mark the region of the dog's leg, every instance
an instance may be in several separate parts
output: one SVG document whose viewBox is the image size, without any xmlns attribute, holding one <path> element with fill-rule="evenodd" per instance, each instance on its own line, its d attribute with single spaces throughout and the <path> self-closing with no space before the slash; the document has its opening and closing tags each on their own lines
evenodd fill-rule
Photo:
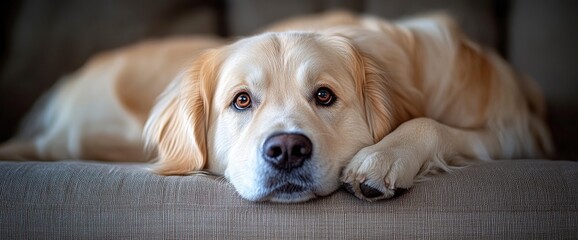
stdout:
<svg viewBox="0 0 578 240">
<path fill-rule="evenodd" d="M 499 157 L 501 151 L 499 141 L 494 134 L 489 133 L 488 130 L 466 130 L 453 128 L 428 118 L 417 118 L 404 123 L 378 143 L 362 149 L 355 155 L 350 163 L 344 170 L 342 180 L 348 189 L 358 197 L 369 201 L 373 201 L 392 197 L 398 188 L 406 189 L 412 186 L 417 176 L 429 173 L 434 169 L 446 169 L 460 161 L 466 159 L 474 159 L 487 160 L 493 157 Z"/>
</svg>

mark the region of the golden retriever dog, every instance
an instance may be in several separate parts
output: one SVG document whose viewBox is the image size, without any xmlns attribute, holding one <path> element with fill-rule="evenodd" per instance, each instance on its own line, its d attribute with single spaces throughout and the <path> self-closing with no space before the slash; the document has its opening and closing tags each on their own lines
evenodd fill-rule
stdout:
<svg viewBox="0 0 578 240">
<path fill-rule="evenodd" d="M 60 82 L 31 113 L 18 136 L 3 145 L 0 151 L 4 159 L 92 159 L 118 161 L 156 159 L 156 173 L 167 175 L 184 175 L 204 170 L 224 176 L 244 199 L 255 201 L 299 202 L 332 193 L 343 184 L 357 197 L 370 201 L 393 197 L 396 189 L 407 189 L 426 174 L 479 160 L 546 157 L 554 151 L 544 119 L 544 103 L 535 84 L 513 70 L 503 59 L 469 40 L 449 17 L 436 15 L 390 22 L 370 16 L 357 16 L 339 12 L 287 21 L 272 27 L 267 32 L 228 44 L 214 38 L 185 38 L 151 41 L 96 56 L 80 69 Z"/>
</svg>

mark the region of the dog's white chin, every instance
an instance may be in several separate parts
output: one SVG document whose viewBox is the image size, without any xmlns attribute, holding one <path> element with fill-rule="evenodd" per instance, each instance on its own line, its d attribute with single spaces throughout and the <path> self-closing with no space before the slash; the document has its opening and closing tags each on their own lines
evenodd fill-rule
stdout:
<svg viewBox="0 0 578 240">
<path fill-rule="evenodd" d="M 285 193 L 273 193 L 265 195 L 248 195 L 240 194 L 242 198 L 249 201 L 258 202 L 265 202 L 270 201 L 268 202 L 287 203 L 295 203 L 304 202 L 316 198 L 317 196 L 316 194 L 310 191 L 301 191 L 303 192 Z"/>
<path fill-rule="evenodd" d="M 276 192 L 274 191 L 267 194 L 261 192 L 261 194 L 250 194 L 248 195 L 240 193 L 241 197 L 247 200 L 257 202 L 263 202 L 270 201 L 268 202 L 287 203 L 295 203 L 304 202 L 320 197 L 326 196 L 334 192 L 337 188 L 332 189 L 325 189 L 322 191 L 315 191 L 311 189 L 295 192 L 288 193 L 286 192 Z"/>
<path fill-rule="evenodd" d="M 288 203 L 294 203 L 303 202 L 316 198 L 316 196 L 313 192 L 307 191 L 303 192 L 286 194 L 288 193 L 276 194 L 274 196 L 270 196 L 267 200 L 271 202 Z"/>
</svg>

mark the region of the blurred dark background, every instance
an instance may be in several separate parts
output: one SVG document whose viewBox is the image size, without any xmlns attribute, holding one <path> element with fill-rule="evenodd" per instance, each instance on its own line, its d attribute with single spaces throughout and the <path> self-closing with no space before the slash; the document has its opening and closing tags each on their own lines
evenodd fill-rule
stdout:
<svg viewBox="0 0 578 240">
<path fill-rule="evenodd" d="M 519 69 L 537 80 L 544 90 L 550 108 L 548 120 L 551 126 L 560 158 L 578 160 L 578 10 L 576 1 L 512 0 L 318 0 L 161 0 L 29 0 L 19 1 L 3 0 L 0 4 L 1 31 L 0 44 L 0 141 L 6 140 L 16 132 L 19 121 L 36 99 L 64 74 L 72 72 L 84 63 L 88 57 L 97 52 L 129 44 L 142 39 L 185 34 L 209 34 L 227 37 L 252 34 L 257 29 L 277 20 L 288 17 L 321 12 L 332 9 L 346 9 L 360 13 L 372 14 L 392 19 L 403 16 L 435 10 L 446 10 L 456 17 L 469 36 L 479 42 L 495 49 Z"/>
</svg>

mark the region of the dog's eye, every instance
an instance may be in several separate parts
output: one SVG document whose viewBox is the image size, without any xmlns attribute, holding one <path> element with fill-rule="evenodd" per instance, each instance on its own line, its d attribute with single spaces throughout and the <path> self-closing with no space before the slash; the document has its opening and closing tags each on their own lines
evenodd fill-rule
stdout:
<svg viewBox="0 0 578 240">
<path fill-rule="evenodd" d="M 322 87 L 318 89 L 315 95 L 316 100 L 317 104 L 324 106 L 329 106 L 334 103 L 334 102 L 336 98 L 334 94 L 330 89 L 325 87 Z"/>
<path fill-rule="evenodd" d="M 237 94 L 234 101 L 233 102 L 233 106 L 238 110 L 243 110 L 247 109 L 251 107 L 251 99 L 250 95 L 246 92 L 242 92 L 238 94 Z"/>
</svg>

